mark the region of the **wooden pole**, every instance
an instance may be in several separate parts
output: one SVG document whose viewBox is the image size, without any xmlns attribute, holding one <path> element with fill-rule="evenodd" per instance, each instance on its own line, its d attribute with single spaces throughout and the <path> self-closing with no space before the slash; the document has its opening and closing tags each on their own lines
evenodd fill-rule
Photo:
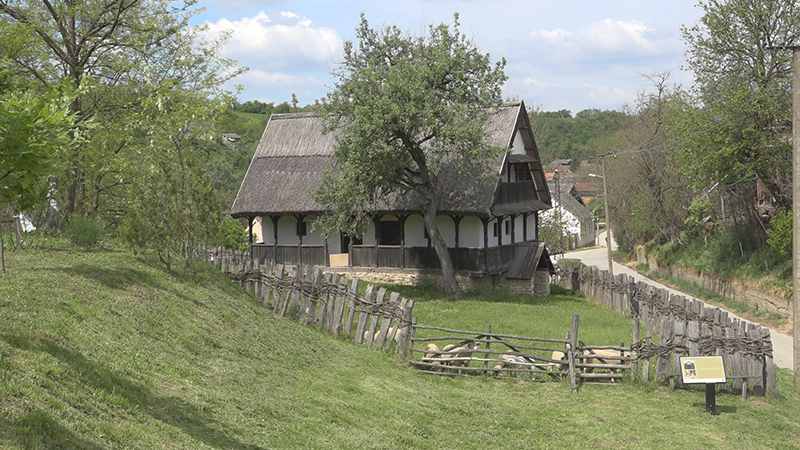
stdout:
<svg viewBox="0 0 800 450">
<path fill-rule="evenodd" d="M 609 219 L 608 193 L 607 186 L 606 163 L 606 158 L 603 156 L 603 177 L 604 199 L 604 203 L 606 227 L 606 241 L 608 261 L 608 270 L 609 274 L 613 275 L 612 255 L 611 244 L 611 225 Z"/>
<path fill-rule="evenodd" d="M 792 203 L 793 215 L 793 333 L 794 360 L 793 364 L 796 390 L 800 393 L 800 194 L 800 159 L 800 110 L 800 47 L 793 47 L 793 76 L 792 80 L 793 122 L 793 156 L 792 160 L 793 174 L 793 199 Z"/>
</svg>

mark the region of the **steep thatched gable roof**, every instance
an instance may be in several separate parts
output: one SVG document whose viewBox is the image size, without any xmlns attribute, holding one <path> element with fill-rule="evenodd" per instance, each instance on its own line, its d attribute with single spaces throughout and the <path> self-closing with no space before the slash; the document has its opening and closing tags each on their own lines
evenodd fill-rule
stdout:
<svg viewBox="0 0 800 450">
<path fill-rule="evenodd" d="M 334 165 L 333 149 L 336 137 L 335 133 L 323 133 L 325 123 L 322 117 L 309 113 L 295 114 L 272 114 L 231 209 L 232 216 L 239 217 L 297 214 L 319 214 L 324 212 L 324 207 L 312 199 L 310 194 L 316 189 L 323 172 Z M 449 174 L 441 174 L 436 193 L 439 211 L 443 213 L 490 216 L 499 182 L 478 184 L 455 173 Z M 511 148 L 519 128 L 527 126 L 527 132 L 523 132 L 522 138 L 530 157 L 535 159 L 534 176 L 541 178 L 546 194 L 539 193 L 539 202 L 529 202 L 523 209 L 527 211 L 534 211 L 549 207 L 550 201 L 530 127 L 522 102 L 505 103 L 492 114 L 486 125 L 486 132 L 492 144 L 504 148 Z M 420 200 L 411 195 L 395 204 L 383 207 L 381 212 L 391 213 L 420 210 L 421 204 Z M 498 177 L 508 155 L 503 154 L 495 170 Z"/>
</svg>

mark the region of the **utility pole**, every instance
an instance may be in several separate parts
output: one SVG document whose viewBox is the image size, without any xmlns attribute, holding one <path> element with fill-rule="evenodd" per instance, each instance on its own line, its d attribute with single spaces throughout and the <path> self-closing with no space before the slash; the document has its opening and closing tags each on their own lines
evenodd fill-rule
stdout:
<svg viewBox="0 0 800 450">
<path fill-rule="evenodd" d="M 792 119 L 793 149 L 792 167 L 793 171 L 792 186 L 793 234 L 793 251 L 792 256 L 793 270 L 793 363 L 796 391 L 800 391 L 800 135 L 800 88 L 800 47 L 792 46 L 793 54 L 792 101 L 793 107 Z"/>
<path fill-rule="evenodd" d="M 609 274 L 613 276 L 612 252 L 611 247 L 611 225 L 609 219 L 608 191 L 607 188 L 606 161 L 605 155 L 602 159 L 603 163 L 603 175 L 604 203 L 605 214 L 606 230 L 606 242 L 608 261 L 608 268 Z"/>
</svg>

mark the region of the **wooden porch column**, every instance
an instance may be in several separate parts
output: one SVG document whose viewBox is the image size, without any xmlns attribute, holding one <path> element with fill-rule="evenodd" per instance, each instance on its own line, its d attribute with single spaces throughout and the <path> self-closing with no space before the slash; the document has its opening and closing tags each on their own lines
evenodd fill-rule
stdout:
<svg viewBox="0 0 800 450">
<path fill-rule="evenodd" d="M 398 219 L 400 223 L 400 231 L 401 257 L 401 264 L 402 268 L 406 268 L 405 261 L 405 222 L 409 215 L 397 215 Z"/>
<path fill-rule="evenodd" d="M 527 232 L 527 219 L 529 214 L 528 213 L 524 213 L 526 214 L 523 214 L 523 241 L 527 242 L 528 241 Z"/>
<path fill-rule="evenodd" d="M 497 219 L 497 231 L 498 247 L 502 247 L 503 243 L 502 240 L 503 232 L 503 228 L 504 216 L 498 216 Z"/>
<path fill-rule="evenodd" d="M 488 228 L 489 218 L 483 218 L 480 219 L 483 225 L 483 246 L 484 244 L 483 251 L 483 262 L 484 266 L 483 271 L 485 271 L 488 266 L 488 243 L 489 239 L 488 234 Z"/>
<path fill-rule="evenodd" d="M 270 216 L 271 219 L 273 223 L 273 234 L 274 242 L 273 246 L 275 247 L 276 254 L 276 258 L 277 260 L 277 256 L 278 234 L 278 222 L 280 218 L 280 216 Z"/>
<path fill-rule="evenodd" d="M 516 214 L 513 214 L 509 217 L 511 217 L 510 221 L 511 239 L 511 243 L 513 244 L 516 242 L 515 237 L 515 228 Z"/>
<path fill-rule="evenodd" d="M 303 242 L 302 228 L 305 215 L 296 215 L 296 233 L 298 237 L 299 241 L 298 248 L 299 258 L 300 264 L 303 264 L 302 250 Z"/>
<path fill-rule="evenodd" d="M 459 259 L 458 257 L 460 244 L 460 223 L 463 218 L 462 216 L 452 216 L 452 220 L 454 221 L 455 229 L 455 257 L 453 262 L 455 271 L 460 268 L 458 263 Z"/>
<path fill-rule="evenodd" d="M 252 249 L 253 241 L 253 227 L 254 217 L 252 216 L 248 218 L 249 242 L 249 244 L 248 248 L 251 261 L 252 261 L 253 255 L 253 247 Z"/>
</svg>

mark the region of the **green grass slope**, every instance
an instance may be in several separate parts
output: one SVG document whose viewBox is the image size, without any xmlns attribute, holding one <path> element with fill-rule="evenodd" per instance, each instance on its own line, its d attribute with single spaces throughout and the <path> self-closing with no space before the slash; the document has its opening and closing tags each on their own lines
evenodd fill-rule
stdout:
<svg viewBox="0 0 800 450">
<path fill-rule="evenodd" d="M 566 383 L 529 383 L 478 378 L 453 379 L 419 375 L 389 354 L 372 351 L 279 317 L 261 307 L 211 267 L 167 273 L 159 265 L 142 262 L 126 252 L 101 251 L 85 253 L 63 250 L 32 250 L 8 256 L 9 273 L 0 276 L 0 449 L 120 449 L 419 448 L 426 449 L 505 448 L 791 448 L 800 446 L 800 398 L 793 392 L 790 374 L 781 371 L 781 399 L 751 399 L 743 403 L 738 395 L 718 396 L 719 416 L 705 415 L 703 391 L 674 391 L 651 384 L 627 382 L 618 387 L 585 386 L 574 396 Z M 572 298 L 559 307 L 557 300 L 531 302 L 469 299 L 462 303 L 440 300 L 418 303 L 418 316 L 437 323 L 465 318 L 461 325 L 517 327 L 552 325 L 552 332 L 561 338 L 573 310 L 605 314 L 601 309 Z M 620 328 L 612 314 L 585 321 L 587 333 L 604 339 L 603 328 Z"/>
</svg>

